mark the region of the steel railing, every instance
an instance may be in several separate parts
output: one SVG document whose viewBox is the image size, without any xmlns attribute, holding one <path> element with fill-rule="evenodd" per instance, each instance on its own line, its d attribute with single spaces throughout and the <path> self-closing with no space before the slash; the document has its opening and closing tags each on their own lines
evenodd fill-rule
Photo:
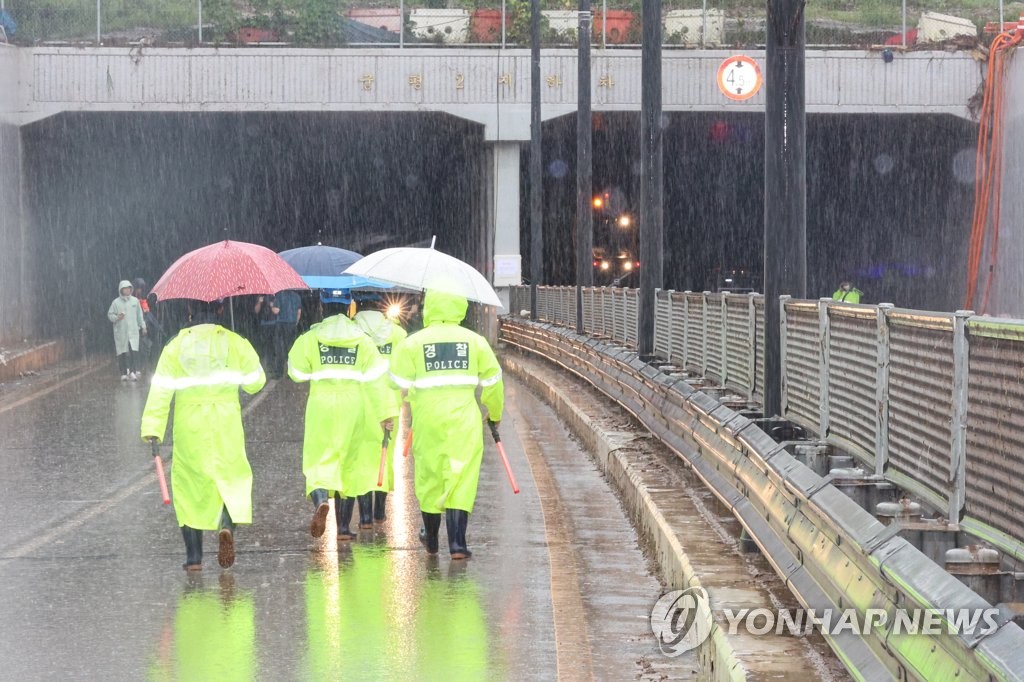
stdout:
<svg viewBox="0 0 1024 682">
<path fill-rule="evenodd" d="M 683 457 L 724 506 L 733 513 L 804 607 L 821 610 L 851 609 L 863 614 L 872 609 L 894 614 L 896 610 L 986 608 L 990 605 L 899 535 L 900 522 L 887 527 L 832 484 L 793 457 L 752 422 L 676 376 L 659 371 L 611 342 L 584 340 L 571 331 L 544 324 L 508 319 L 502 321 L 501 338 L 508 344 L 546 358 L 579 375 L 619 403 Z M 885 626 L 825 636 L 856 679 L 1022 679 L 1024 668 L 1024 631 L 1001 615 L 999 628 L 986 634 L 943 631 L 937 635 L 905 635 Z M 985 328 L 986 338 L 1004 340 L 1004 331 Z M 828 310 L 838 317 L 854 315 L 852 310 Z M 1024 391 L 1014 389 L 1018 400 L 1024 399 Z M 836 359 L 848 351 L 837 347 Z"/>
<path fill-rule="evenodd" d="M 943 313 L 898 309 L 889 304 L 853 305 L 782 297 L 780 314 L 782 417 L 808 429 L 815 436 L 854 456 L 869 473 L 885 478 L 936 509 L 943 517 L 1024 562 L 1024 321 L 975 316 L 970 312 Z M 758 402 L 764 393 L 764 299 L 761 295 L 656 291 L 654 354 L 666 361 Z M 638 290 L 589 287 L 583 290 L 585 332 L 635 349 Z M 575 328 L 575 287 L 538 287 L 539 320 Z M 513 311 L 529 309 L 529 288 L 512 288 Z"/>
</svg>

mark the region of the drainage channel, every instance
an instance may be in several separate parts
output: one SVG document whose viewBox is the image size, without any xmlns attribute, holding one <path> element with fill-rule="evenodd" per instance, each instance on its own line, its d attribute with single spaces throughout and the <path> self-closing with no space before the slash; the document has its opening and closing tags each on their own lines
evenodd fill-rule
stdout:
<svg viewBox="0 0 1024 682">
<path fill-rule="evenodd" d="M 737 613 L 743 609 L 796 610 L 800 605 L 751 542 L 743 542 L 739 523 L 702 484 L 683 461 L 636 422 L 630 414 L 579 379 L 543 361 L 514 353 L 503 355 L 505 370 L 547 403 L 568 426 L 616 494 L 620 505 L 634 527 L 634 542 L 639 542 L 660 583 L 658 592 L 650 595 L 645 605 L 631 604 L 647 637 L 651 634 L 649 613 L 664 592 L 698 586 L 706 590 L 717 626 L 695 651 L 682 654 L 680 662 L 693 660 L 689 671 L 678 665 L 652 677 L 711 679 L 808 678 L 826 680 L 850 679 L 848 674 L 822 638 L 815 634 L 753 634 L 741 626 L 730 630 L 726 612 Z M 571 487 L 554 476 L 571 519 L 591 517 L 595 512 L 574 496 Z M 640 665 L 653 673 L 672 659 L 673 647 L 662 647 Z M 546 466 L 555 470 L 565 466 L 558 447 L 545 451 Z M 523 395 L 516 404 L 529 404 Z M 584 601 L 594 598 L 585 592 Z"/>
</svg>

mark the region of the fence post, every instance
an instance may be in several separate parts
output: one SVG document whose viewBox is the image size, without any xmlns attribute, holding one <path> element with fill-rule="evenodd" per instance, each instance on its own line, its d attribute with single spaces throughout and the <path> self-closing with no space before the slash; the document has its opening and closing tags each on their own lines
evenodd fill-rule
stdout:
<svg viewBox="0 0 1024 682">
<path fill-rule="evenodd" d="M 953 344 L 953 378 L 950 476 L 952 487 L 949 503 L 948 520 L 952 523 L 959 523 L 966 500 L 966 443 L 968 399 L 969 345 L 966 324 L 968 319 L 974 315 L 974 311 L 958 310 L 954 315 Z"/>
<path fill-rule="evenodd" d="M 785 417 L 788 412 L 788 382 L 787 369 L 788 365 L 787 358 L 787 342 L 788 322 L 786 305 L 791 298 L 791 295 L 781 295 L 779 298 L 780 302 L 779 306 L 780 314 L 780 370 L 781 374 L 780 381 L 780 401 L 781 417 Z M 775 415 L 763 415 L 770 418 Z M 766 386 L 769 378 L 765 377 Z M 769 330 L 765 329 L 765 333 L 768 334 Z"/>
<path fill-rule="evenodd" d="M 832 298 L 820 298 L 818 304 L 819 332 L 819 342 L 821 351 L 819 367 L 819 382 L 820 386 L 819 399 L 819 435 L 823 440 L 827 437 L 829 429 L 829 410 L 830 406 L 829 393 L 830 343 L 830 329 L 829 308 Z"/>
<path fill-rule="evenodd" d="M 682 368 L 685 370 L 688 360 L 688 348 L 689 326 L 689 320 L 690 316 L 689 309 L 689 296 L 692 292 L 689 290 L 684 291 L 683 306 L 683 314 L 684 318 L 683 331 L 683 341 Z"/>
<path fill-rule="evenodd" d="M 666 360 L 671 363 L 673 354 L 674 346 L 673 314 L 673 298 L 674 290 L 667 290 L 667 303 L 666 322 L 668 329 L 668 343 Z"/>
<path fill-rule="evenodd" d="M 102 0 L 97 0 L 96 5 L 96 44 L 98 47 L 101 43 L 101 20 L 102 4 Z"/>
<path fill-rule="evenodd" d="M 749 382 L 747 397 L 748 401 L 752 402 L 754 394 L 756 382 L 756 315 L 755 302 L 756 293 L 747 293 L 748 302 L 747 353 L 748 351 L 747 363 Z"/>
<path fill-rule="evenodd" d="M 202 0 L 197 0 L 198 32 L 198 39 L 197 44 L 201 45 L 203 41 L 203 33 L 202 20 L 203 11 Z"/>
<path fill-rule="evenodd" d="M 877 355 L 875 410 L 876 414 L 875 455 L 875 473 L 878 477 L 883 475 L 887 465 L 888 453 L 889 389 L 890 338 L 888 322 L 888 314 L 895 306 L 890 303 L 880 303 L 876 309 L 876 329 L 878 342 Z"/>
<path fill-rule="evenodd" d="M 702 349 L 701 378 L 707 379 L 708 357 L 708 319 L 708 315 L 707 311 L 708 307 L 708 297 L 711 292 L 705 290 L 702 294 Z"/>
<path fill-rule="evenodd" d="M 722 324 L 720 340 L 720 354 L 722 367 L 720 381 L 721 385 L 725 386 L 729 377 L 728 368 L 728 357 L 727 353 L 728 343 L 728 307 L 727 303 L 728 293 L 723 293 L 721 296 L 720 306 L 721 310 Z"/>
</svg>

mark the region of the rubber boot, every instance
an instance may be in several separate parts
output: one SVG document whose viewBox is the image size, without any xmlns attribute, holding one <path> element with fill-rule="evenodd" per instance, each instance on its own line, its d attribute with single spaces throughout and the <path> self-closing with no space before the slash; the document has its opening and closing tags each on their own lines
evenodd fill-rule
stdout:
<svg viewBox="0 0 1024 682">
<path fill-rule="evenodd" d="M 460 560 L 470 558 L 472 554 L 466 545 L 465 534 L 468 521 L 468 512 L 456 509 L 447 509 L 445 514 L 446 520 L 446 528 L 448 536 L 450 556 L 454 560 Z"/>
<path fill-rule="evenodd" d="M 384 521 L 386 518 L 385 505 L 386 503 L 387 493 L 383 491 L 374 491 L 373 496 L 374 500 L 373 502 L 374 510 L 373 517 L 375 521 L 379 523 Z"/>
<path fill-rule="evenodd" d="M 328 493 L 325 489 L 314 489 L 310 496 L 314 505 L 315 510 L 309 526 L 311 536 L 315 538 L 321 537 L 325 531 L 327 515 L 329 514 Z"/>
<path fill-rule="evenodd" d="M 202 531 L 182 525 L 181 529 L 186 549 L 186 561 L 182 568 L 187 571 L 198 571 L 202 570 Z"/>
<path fill-rule="evenodd" d="M 233 534 L 235 526 L 226 507 L 222 511 L 220 527 L 218 535 L 219 546 L 218 547 L 218 563 L 223 568 L 228 568 L 232 566 L 235 560 L 235 552 Z"/>
<path fill-rule="evenodd" d="M 359 518 L 359 529 L 369 529 L 373 527 L 373 491 L 358 496 Z"/>
<path fill-rule="evenodd" d="M 424 524 L 419 533 L 419 539 L 426 549 L 428 554 L 437 555 L 439 547 L 438 536 L 442 514 L 434 513 L 421 512 L 422 519 Z"/>
<path fill-rule="evenodd" d="M 350 541 L 355 538 L 355 534 L 349 529 L 355 503 L 355 498 L 343 497 L 337 493 L 335 495 L 335 509 L 338 532 L 337 539 L 340 542 Z"/>
</svg>

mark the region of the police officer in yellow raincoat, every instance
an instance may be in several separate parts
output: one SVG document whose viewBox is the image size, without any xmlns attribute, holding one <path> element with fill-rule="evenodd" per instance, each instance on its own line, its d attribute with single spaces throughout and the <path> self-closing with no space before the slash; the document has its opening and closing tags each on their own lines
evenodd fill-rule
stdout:
<svg viewBox="0 0 1024 682">
<path fill-rule="evenodd" d="M 254 395 L 265 385 L 266 378 L 255 350 L 244 338 L 216 324 L 201 323 L 183 330 L 166 345 L 157 364 L 141 423 L 142 440 L 161 442 L 165 433 L 171 402 L 175 401 L 171 474 L 175 512 L 186 546 L 186 571 L 202 570 L 202 530 L 219 530 L 218 563 L 225 568 L 233 564 L 235 556 L 233 532 L 236 523 L 252 523 L 252 473 L 246 454 L 238 388 Z M 210 304 L 200 304 L 209 312 Z"/>
<path fill-rule="evenodd" d="M 419 535 L 429 554 L 437 553 L 440 516 L 444 512 L 451 558 L 460 560 L 471 556 L 466 541 L 466 529 L 476 496 L 483 451 L 483 428 L 475 394 L 477 386 L 482 386 L 481 400 L 492 422 L 500 422 L 504 401 L 501 369 L 491 348 L 484 337 L 460 326 L 469 305 L 464 297 L 429 289 L 425 296 L 423 309 L 424 329 L 411 335 L 393 351 L 390 364 L 390 378 L 399 387 L 407 391 L 412 414 L 413 450 L 415 454 L 415 489 L 425 524 Z"/>
<path fill-rule="evenodd" d="M 353 318 L 357 325 L 376 345 L 382 356 L 389 359 L 393 349 L 408 335 L 397 321 L 377 310 L 361 310 Z M 386 454 L 385 471 L 383 485 L 375 488 L 373 495 L 373 519 L 378 522 L 383 522 L 386 516 L 385 509 L 387 493 L 394 490 L 394 455 L 397 438 L 390 438 Z M 389 418 L 394 420 L 395 425 L 400 416 L 402 400 L 401 391 L 389 387 L 385 394 Z M 379 455 L 379 444 L 370 443 L 376 445 L 375 450 Z"/>
<path fill-rule="evenodd" d="M 376 485 L 383 430 L 392 428 L 386 397 L 387 361 L 380 356 L 376 346 L 351 319 L 342 314 L 329 317 L 298 338 L 288 354 L 288 374 L 295 382 L 311 382 L 305 417 L 305 430 L 303 448 L 303 469 L 306 479 L 306 492 L 312 499 L 315 509 L 310 525 L 311 536 L 320 537 L 325 530 L 329 496 L 335 495 L 338 539 L 344 541 L 354 539 L 349 527 L 355 499 L 372 492 Z M 360 527 L 372 527 L 372 496 L 366 496 L 371 505 L 368 511 L 361 502 Z M 367 441 L 376 442 L 376 449 L 366 447 Z"/>
</svg>

